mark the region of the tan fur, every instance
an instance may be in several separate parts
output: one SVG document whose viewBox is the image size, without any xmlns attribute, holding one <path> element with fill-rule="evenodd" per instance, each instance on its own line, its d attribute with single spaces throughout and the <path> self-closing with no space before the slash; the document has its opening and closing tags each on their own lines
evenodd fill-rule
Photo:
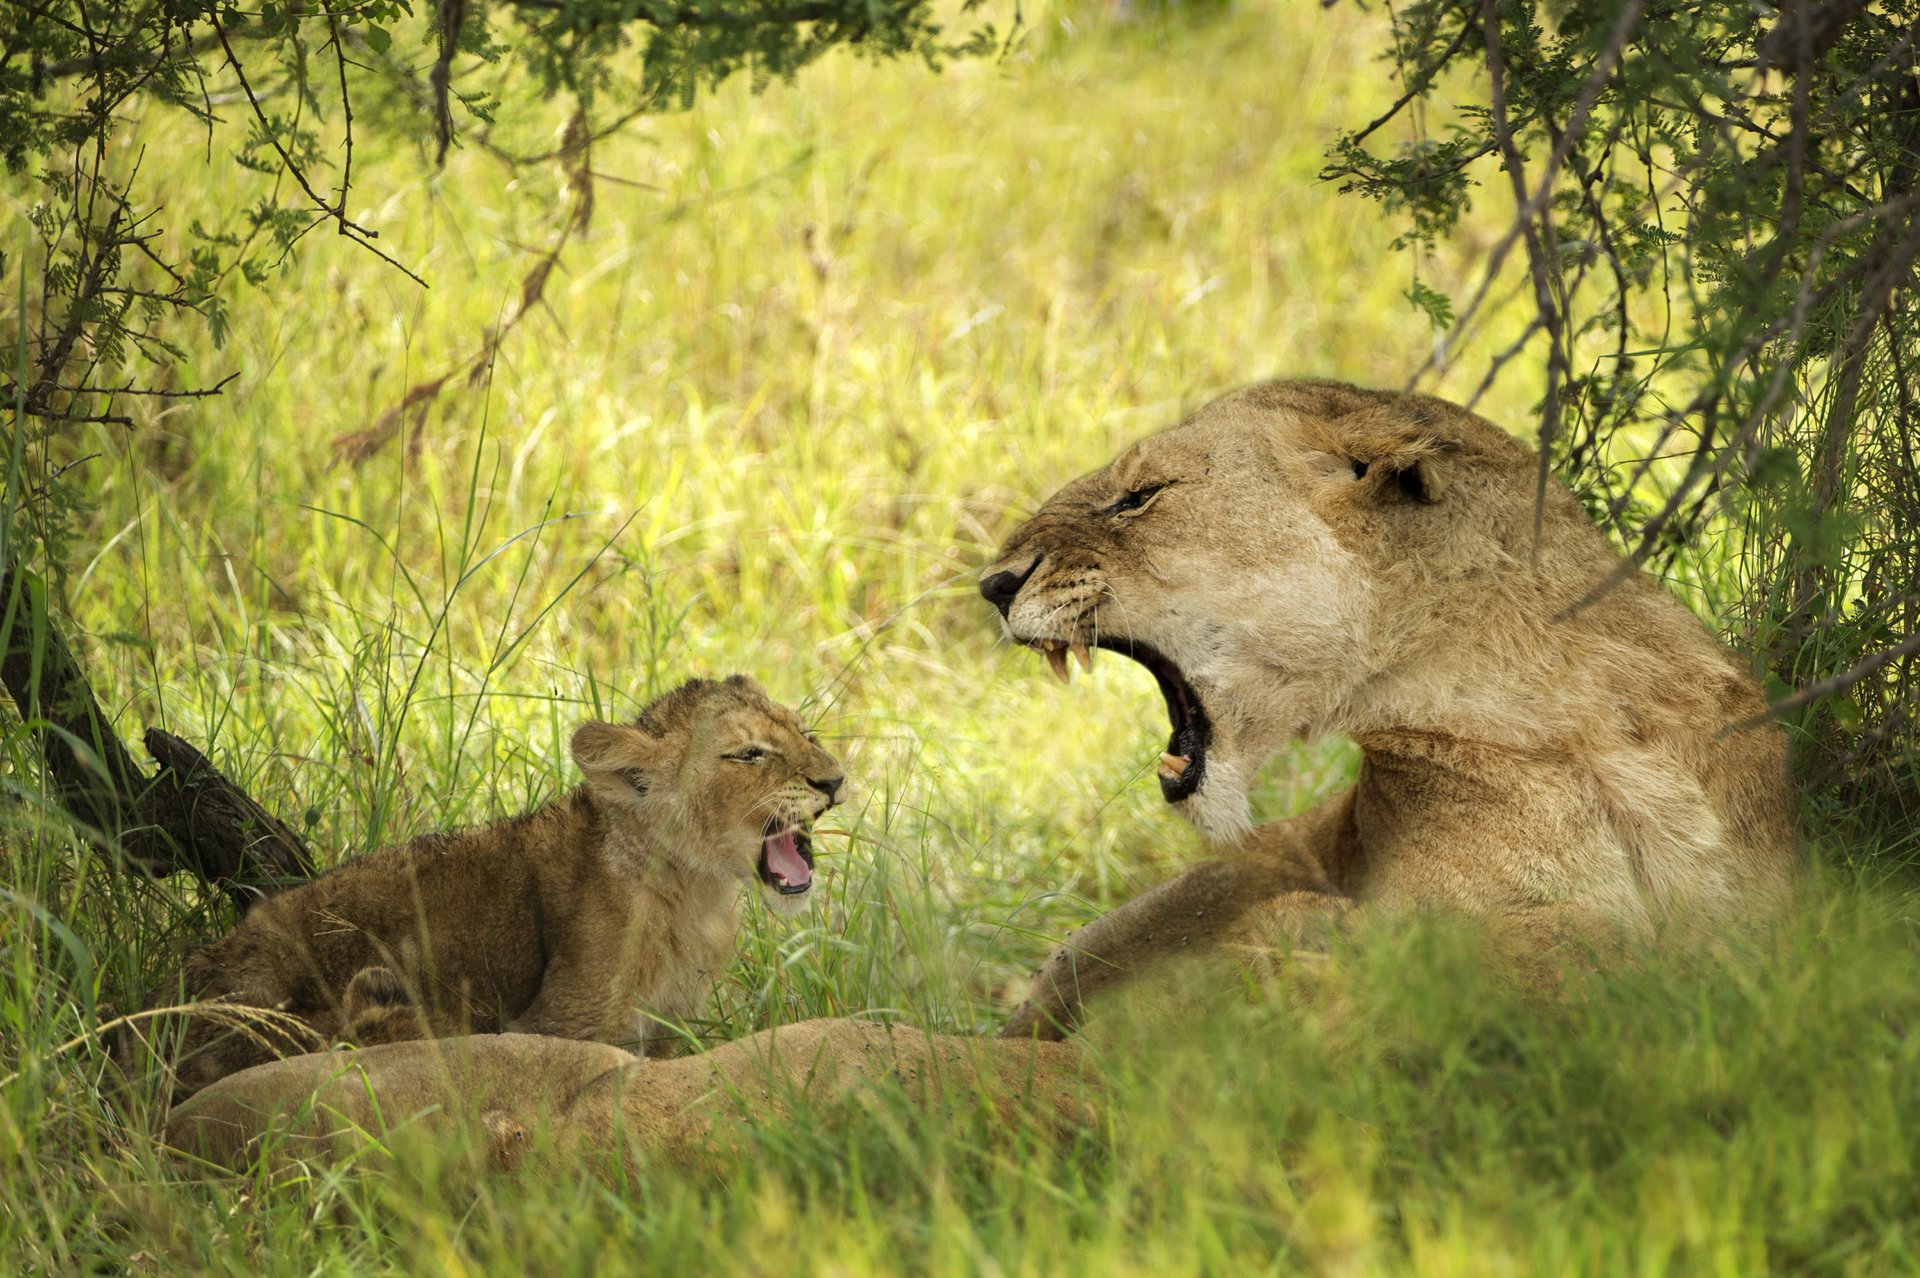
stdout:
<svg viewBox="0 0 1920 1278">
<path fill-rule="evenodd" d="M 165 1136 L 174 1147 L 234 1169 L 248 1167 L 265 1142 L 272 1158 L 288 1162 L 362 1151 L 367 1137 L 402 1133 L 436 1151 L 462 1130 L 477 1131 L 492 1162 L 515 1168 L 534 1150 L 546 1156 L 536 1164 L 574 1172 L 584 1157 L 610 1154 L 632 1176 L 665 1165 L 682 1170 L 712 1169 L 735 1154 L 741 1124 L 784 1120 L 797 1102 L 817 1106 L 851 1095 L 871 1080 L 891 1078 L 922 1105 L 991 1103 L 1004 1118 L 1033 1113 L 1063 1127 L 1089 1122 L 1098 1091 L 1072 1045 L 958 1038 L 852 1020 L 821 1020 L 768 1030 L 697 1056 L 645 1061 L 606 1045 L 513 1033 L 445 1039 L 282 1059 L 228 1076 L 174 1111 Z M 388 1149 L 407 1150 L 407 1143 L 388 1140 Z"/>
<path fill-rule="evenodd" d="M 237 1033 L 203 1017 L 188 1022 L 175 1094 L 186 1095 L 233 1071 L 282 1055 L 340 1041 L 390 1042 L 423 1034 L 516 1031 L 634 1045 L 671 1036 L 673 1023 L 694 1015 L 733 951 L 740 883 L 757 875 L 769 822 L 803 827 L 835 801 L 844 783 L 842 769 L 794 715 L 741 675 L 723 681 L 693 680 L 651 704 L 631 726 L 589 722 L 574 734 L 572 750 L 585 782 L 532 814 L 473 829 L 427 836 L 353 860 L 318 879 L 256 904 L 232 932 L 190 955 L 179 979 L 162 985 L 153 1002 L 172 1002 L 178 994 L 288 1012 L 312 1028 L 312 1037 Z"/>
<path fill-rule="evenodd" d="M 1050 960 L 1008 1032 L 1064 1032 L 1087 994 L 1159 955 L 1245 933 L 1258 915 L 1299 916 L 1301 901 L 1357 902 L 1370 909 L 1447 908 L 1485 917 L 1522 952 L 1736 926 L 1771 915 L 1790 897 L 1802 860 L 1781 732 L 1772 726 L 1734 729 L 1766 709 L 1757 681 L 1684 607 L 1647 576 L 1633 572 L 1589 602 L 1622 563 L 1562 484 L 1549 482 L 1535 545 L 1537 454 L 1482 419 L 1441 401 L 1320 382 L 1285 382 L 1231 394 L 1058 492 L 1012 536 L 982 581 L 1020 643 L 1133 640 L 1171 657 L 1199 697 L 1214 730 L 1198 790 L 1177 805 L 1224 854 L 1093 924 Z M 1285 741 L 1347 734 L 1365 752 L 1356 786 L 1300 818 L 1251 827 L 1246 795 L 1257 770 Z"/>
</svg>

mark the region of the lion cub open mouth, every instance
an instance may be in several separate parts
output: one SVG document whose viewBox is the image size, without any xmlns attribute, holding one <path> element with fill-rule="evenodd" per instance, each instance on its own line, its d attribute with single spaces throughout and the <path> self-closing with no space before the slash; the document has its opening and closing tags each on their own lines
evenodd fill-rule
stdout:
<svg viewBox="0 0 1920 1278">
<path fill-rule="evenodd" d="M 757 869 L 760 878 L 768 887 L 779 894 L 793 896 L 807 893 L 812 885 L 813 857 L 809 832 L 805 826 L 776 818 L 768 822 Z"/>
<path fill-rule="evenodd" d="M 1163 798 L 1168 804 L 1178 804 L 1196 793 L 1205 777 L 1207 748 L 1211 738 L 1211 726 L 1197 692 L 1171 659 L 1142 641 L 1102 635 L 1091 646 L 1115 652 L 1142 664 L 1155 678 L 1166 705 L 1172 729 L 1167 748 L 1160 756 L 1156 770 Z M 1045 655 L 1056 678 L 1069 683 L 1072 673 L 1065 656 L 1070 650 L 1088 672 L 1093 668 L 1090 647 L 1084 640 L 1039 639 L 1016 640 Z"/>
</svg>

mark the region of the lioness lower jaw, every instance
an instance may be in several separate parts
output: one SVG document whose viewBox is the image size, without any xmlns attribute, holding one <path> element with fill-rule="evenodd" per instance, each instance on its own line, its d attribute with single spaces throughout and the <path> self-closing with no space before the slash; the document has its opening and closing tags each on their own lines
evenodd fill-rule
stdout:
<svg viewBox="0 0 1920 1278">
<path fill-rule="evenodd" d="M 804 824 L 775 818 L 768 823 L 761 845 L 761 853 L 756 867 L 757 875 L 765 889 L 763 898 L 770 909 L 777 913 L 793 913 L 803 908 L 813 884 L 813 856 L 809 831 Z"/>
<path fill-rule="evenodd" d="M 1226 845 L 1253 830 L 1250 805 L 1251 775 L 1238 758 L 1224 755 L 1216 750 L 1210 761 L 1210 770 L 1206 785 L 1175 805 L 1175 810 L 1194 827 L 1209 843 Z"/>
</svg>

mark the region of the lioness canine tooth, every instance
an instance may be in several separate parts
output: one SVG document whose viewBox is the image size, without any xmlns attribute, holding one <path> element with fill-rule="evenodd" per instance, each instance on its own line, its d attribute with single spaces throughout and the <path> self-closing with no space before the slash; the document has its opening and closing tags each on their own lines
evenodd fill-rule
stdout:
<svg viewBox="0 0 1920 1278">
<path fill-rule="evenodd" d="M 1049 646 L 1046 651 L 1047 660 L 1054 676 L 1063 683 L 1070 683 L 1071 676 L 1064 650 L 1058 646 Z"/>
</svg>

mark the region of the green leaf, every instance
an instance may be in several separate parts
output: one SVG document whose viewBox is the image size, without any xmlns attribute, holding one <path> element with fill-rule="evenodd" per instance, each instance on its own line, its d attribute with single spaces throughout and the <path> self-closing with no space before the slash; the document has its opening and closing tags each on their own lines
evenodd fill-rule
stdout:
<svg viewBox="0 0 1920 1278">
<path fill-rule="evenodd" d="M 1863 725 L 1865 717 L 1861 709 L 1849 696 L 1838 695 L 1830 698 L 1829 707 L 1835 724 L 1844 731 L 1851 732 L 1857 731 Z"/>
<path fill-rule="evenodd" d="M 390 48 L 392 41 L 392 35 L 384 28 L 375 24 L 367 24 L 365 34 L 368 45 L 374 52 L 383 54 Z"/>
<path fill-rule="evenodd" d="M 1426 315 L 1434 328 L 1443 331 L 1451 326 L 1454 316 L 1451 298 L 1420 281 L 1416 281 L 1402 294 L 1407 300 Z"/>
</svg>

